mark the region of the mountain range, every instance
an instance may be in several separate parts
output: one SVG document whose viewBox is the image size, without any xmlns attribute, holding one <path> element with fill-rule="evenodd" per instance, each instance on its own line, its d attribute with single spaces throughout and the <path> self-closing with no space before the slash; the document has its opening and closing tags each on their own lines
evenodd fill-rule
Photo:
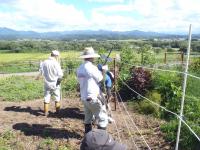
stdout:
<svg viewBox="0 0 200 150">
<path fill-rule="evenodd" d="M 187 38 L 187 35 L 170 34 L 153 32 L 146 32 L 137 30 L 129 31 L 118 31 L 98 30 L 75 30 L 69 31 L 49 32 L 45 32 L 39 33 L 41 32 L 27 31 L 19 31 L 8 28 L 1 28 L 0 26 L 0 40 L 7 40 L 26 39 L 40 39 L 59 40 L 86 40 L 90 39 L 105 40 L 130 39 L 136 39 L 141 38 L 145 39 L 154 38 Z M 200 38 L 200 34 L 196 34 L 192 37 L 199 38 Z"/>
</svg>

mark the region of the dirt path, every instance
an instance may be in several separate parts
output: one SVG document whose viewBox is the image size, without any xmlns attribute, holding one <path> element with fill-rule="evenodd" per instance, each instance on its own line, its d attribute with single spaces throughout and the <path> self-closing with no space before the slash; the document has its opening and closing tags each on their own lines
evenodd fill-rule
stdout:
<svg viewBox="0 0 200 150">
<path fill-rule="evenodd" d="M 45 117 L 42 112 L 43 106 L 43 100 L 38 100 L 18 103 L 14 102 L 4 102 L 0 101 L 0 134 L 8 130 L 12 130 L 16 136 L 12 142 L 14 149 L 34 150 L 41 149 L 57 149 L 65 145 L 70 147 L 72 149 L 79 149 L 80 142 L 83 136 L 84 131 L 83 120 L 84 116 L 82 103 L 77 99 L 65 99 L 61 102 L 63 107 L 59 115 L 54 114 L 54 103 L 52 102 L 51 104 L 49 117 Z M 119 138 L 114 124 L 109 124 L 108 131 L 116 139 L 128 145 L 129 149 L 136 149 L 133 140 L 139 149 L 147 149 L 145 144 L 136 129 L 132 124 L 130 120 L 126 122 L 130 127 L 131 132 L 128 132 L 125 123 L 123 119 L 127 117 L 123 115 L 125 110 L 120 111 L 118 107 L 117 111 L 112 112 L 116 122 L 120 136 Z M 132 114 L 132 118 L 140 130 L 141 130 L 142 134 L 152 149 L 170 149 L 170 146 L 163 140 L 163 136 L 159 128 L 160 121 L 154 119 L 149 117 L 144 116 L 131 113 Z"/>
</svg>

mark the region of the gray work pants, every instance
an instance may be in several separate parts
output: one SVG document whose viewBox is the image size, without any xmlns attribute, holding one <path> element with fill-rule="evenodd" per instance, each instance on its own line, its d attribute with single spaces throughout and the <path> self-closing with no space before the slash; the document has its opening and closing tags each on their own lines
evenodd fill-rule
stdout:
<svg viewBox="0 0 200 150">
<path fill-rule="evenodd" d="M 97 125 L 104 128 L 108 125 L 108 117 L 106 109 L 106 106 L 102 104 L 102 103 L 98 98 L 96 99 L 91 99 L 90 101 L 84 100 L 82 101 L 84 106 L 84 110 L 85 116 L 84 123 L 87 124 L 91 124 L 93 119 L 93 115 L 97 121 Z"/>
</svg>

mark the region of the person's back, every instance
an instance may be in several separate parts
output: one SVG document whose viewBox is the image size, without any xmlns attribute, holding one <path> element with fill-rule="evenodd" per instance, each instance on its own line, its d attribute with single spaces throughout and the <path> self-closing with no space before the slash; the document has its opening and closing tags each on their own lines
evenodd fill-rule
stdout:
<svg viewBox="0 0 200 150">
<path fill-rule="evenodd" d="M 58 78 L 62 78 L 63 74 L 63 73 L 59 64 L 55 59 L 56 58 L 50 57 L 48 58 L 50 59 L 45 60 L 42 64 L 42 73 L 45 79 L 45 86 L 49 87 L 49 86 L 53 87 L 51 86 L 56 86 L 56 81 L 57 83 Z"/>
<path fill-rule="evenodd" d="M 54 96 L 55 98 L 55 102 L 56 112 L 58 113 L 60 109 L 60 103 L 59 103 L 61 98 L 60 89 L 60 83 L 62 79 L 63 75 L 63 73 L 60 65 L 57 61 L 59 56 L 59 52 L 57 50 L 53 50 L 51 53 L 51 57 L 50 57 L 46 60 L 40 64 L 40 70 L 39 68 L 40 73 L 44 76 L 44 112 L 46 117 L 48 114 L 48 108 L 50 101 L 51 96 Z"/>
<path fill-rule="evenodd" d="M 112 86 L 112 81 L 109 75 L 106 73 L 105 82 L 105 86 L 109 88 L 113 87 Z"/>
<path fill-rule="evenodd" d="M 79 81 L 80 86 L 81 98 L 82 100 L 86 100 L 88 98 L 94 98 L 94 99 L 99 95 L 100 91 L 98 84 L 103 78 L 102 74 L 101 73 L 96 66 L 94 66 L 91 62 L 87 61 L 86 61 L 78 68 L 77 72 L 77 76 Z"/>
<path fill-rule="evenodd" d="M 105 105 L 105 103 L 102 99 L 100 93 L 100 89 L 98 83 L 103 80 L 103 76 L 102 74 L 94 64 L 93 66 L 94 58 L 95 58 L 101 57 L 99 55 L 95 53 L 93 48 L 91 47 L 85 47 L 83 54 L 79 57 L 84 59 L 84 63 L 80 65 L 80 66 L 77 70 L 77 75 L 78 81 L 80 85 L 80 89 L 81 99 L 83 103 L 84 107 L 84 112 L 85 116 L 84 119 L 85 129 L 85 133 L 88 133 L 91 129 L 92 131 L 92 126 L 93 118 L 95 118 L 95 122 L 97 123 L 97 127 L 105 130 L 108 124 L 108 117 Z"/>
</svg>

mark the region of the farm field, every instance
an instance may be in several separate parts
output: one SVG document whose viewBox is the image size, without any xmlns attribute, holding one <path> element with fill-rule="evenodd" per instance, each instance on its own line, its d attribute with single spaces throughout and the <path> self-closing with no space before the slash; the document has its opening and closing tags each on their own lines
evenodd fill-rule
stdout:
<svg viewBox="0 0 200 150">
<path fill-rule="evenodd" d="M 0 64 L 7 63 L 17 62 L 30 61 L 30 60 L 32 61 L 36 61 L 43 60 L 48 58 L 50 54 L 48 53 L 38 53 L 34 52 L 36 53 L 0 53 Z M 73 59 L 78 58 L 78 57 L 80 54 L 80 52 L 74 51 L 68 51 L 66 52 L 61 52 L 61 55 L 64 60 L 64 58 Z"/>
<path fill-rule="evenodd" d="M 48 53 L 40 53 L 34 52 L 36 53 L 0 53 L 0 73 L 10 73 L 27 72 L 31 72 L 38 71 L 40 61 L 42 61 L 48 58 L 51 55 Z M 82 62 L 82 59 L 78 59 L 81 54 L 81 52 L 79 51 L 68 51 L 66 52 L 61 52 L 61 64 L 63 68 L 65 68 L 67 67 L 71 69 L 74 69 L 75 65 L 76 66 Z M 117 52 L 112 52 L 110 57 L 114 57 L 115 56 Z"/>
<path fill-rule="evenodd" d="M 183 1 L 179 0 L 161 1 L 155 0 L 53 0 L 0 0 L 0 127 L 0 150 L 79 150 L 84 138 L 83 149 L 136 150 L 200 150 L 200 24 L 199 20 L 200 12 L 200 0 Z M 105 129 L 113 138 L 107 138 L 102 135 L 96 137 L 93 133 L 96 128 Z M 93 130 L 90 134 L 88 140 L 86 134 L 88 130 Z"/>
<path fill-rule="evenodd" d="M 12 77 L 0 79 L 1 90 L 0 97 L 0 101 L 1 105 L 0 110 L 2 114 L 0 129 L 0 148 L 13 149 L 27 149 L 29 146 L 31 150 L 40 149 L 53 149 L 66 150 L 79 149 L 80 142 L 83 137 L 83 107 L 76 92 L 77 81 L 75 75 L 72 70 L 77 68 L 82 60 L 78 58 L 81 52 L 77 51 L 61 52 L 62 60 L 62 65 L 65 71 L 65 75 L 62 85 L 63 97 L 61 114 L 55 115 L 53 100 L 51 104 L 50 114 L 47 118 L 43 116 L 43 95 L 42 80 L 38 81 L 34 80 L 35 77 Z M 170 115 L 161 111 L 143 99 L 136 100 L 131 98 L 124 104 L 127 106 L 132 118 L 136 123 L 145 138 L 152 149 L 161 149 L 166 150 L 173 149 L 175 137 L 174 127 L 178 124 L 176 119 L 172 117 L 172 121 L 167 120 Z M 183 76 L 179 74 L 174 74 L 162 72 L 158 70 L 151 70 L 153 89 L 149 89 L 146 96 L 150 99 L 156 101 L 156 103 L 164 105 L 168 109 L 179 113 L 179 104 L 181 97 L 181 85 L 183 80 Z M 1 60 L 0 63 L 3 67 L 0 70 L 10 72 L 29 72 L 38 70 L 39 61 L 48 58 L 50 54 L 44 53 L 0 53 Z M 131 128 L 131 132 L 125 129 L 126 127 L 123 121 L 125 111 L 120 109 L 121 103 L 117 104 L 117 111 L 112 111 L 114 117 L 116 121 L 121 136 L 120 139 L 114 125 L 110 123 L 108 130 L 116 139 L 128 145 L 131 150 L 134 146 L 131 139 L 134 138 L 138 147 L 142 150 L 147 148 L 144 142 L 140 138 L 140 136 L 133 125 Z M 199 106 L 199 85 L 200 81 L 188 76 L 188 86 L 186 90 L 186 108 L 185 117 L 194 130 L 199 133 L 198 125 L 199 121 L 196 117 L 200 111 Z M 123 57 L 123 51 L 119 51 L 123 58 L 128 60 L 121 69 L 121 75 L 131 75 L 130 68 L 137 59 L 137 64 L 141 64 L 141 54 L 137 53 L 131 54 L 133 52 L 127 53 Z M 171 63 L 180 61 L 180 55 L 169 54 L 167 58 L 167 63 Z M 164 53 L 160 53 L 154 56 L 157 64 L 164 64 Z M 179 71 L 184 68 L 182 64 L 181 66 L 162 68 Z M 198 66 L 198 60 L 196 65 L 190 67 L 193 74 L 199 76 L 199 72 L 194 68 Z M 193 139 L 192 135 L 187 133 L 187 129 L 183 131 L 184 137 L 188 135 Z M 114 57 L 117 52 L 113 52 L 111 57 Z M 150 58 L 145 65 L 150 65 Z M 134 123 L 128 122 L 129 126 Z M 71 72 L 65 68 L 72 69 Z M 129 95 L 127 88 L 126 95 Z M 123 69 L 129 70 L 128 72 L 125 70 L 123 73 Z M 192 143 L 190 140 L 188 145 Z M 171 136 L 166 138 L 166 135 Z M 164 115 L 167 119 L 165 121 Z M 173 125 L 166 125 L 168 123 Z"/>
</svg>

